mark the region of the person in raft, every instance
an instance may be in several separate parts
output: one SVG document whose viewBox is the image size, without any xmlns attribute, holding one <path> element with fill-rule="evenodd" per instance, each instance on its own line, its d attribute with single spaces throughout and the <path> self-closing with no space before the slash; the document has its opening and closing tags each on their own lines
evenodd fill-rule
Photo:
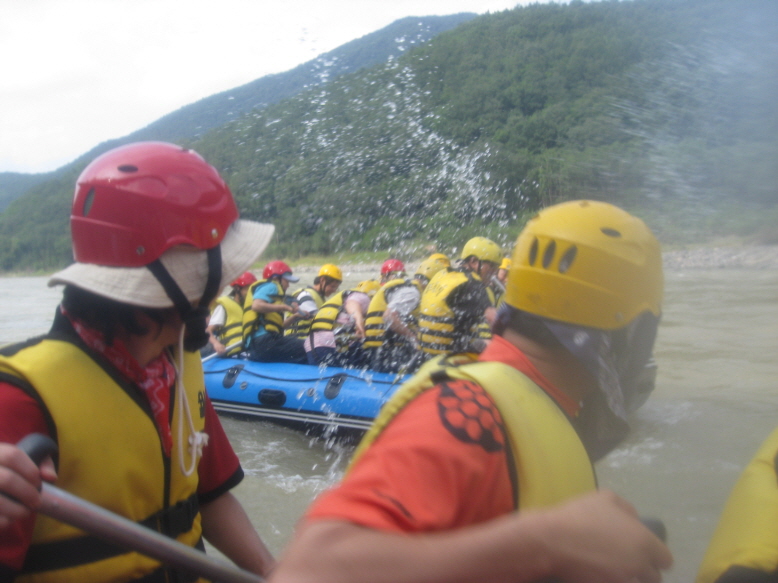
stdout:
<svg viewBox="0 0 778 583">
<path fill-rule="evenodd" d="M 288 315 L 284 322 L 285 334 L 295 336 L 304 340 L 308 336 L 313 319 L 318 311 L 329 297 L 336 293 L 343 280 L 342 270 L 336 265 L 330 263 L 322 265 L 311 286 L 293 291 L 290 295 L 298 305 L 297 313 Z"/>
<path fill-rule="evenodd" d="M 206 393 L 199 350 L 207 342 L 206 323 L 209 304 L 222 288 L 246 270 L 267 246 L 274 226 L 241 220 L 231 192 L 216 170 L 195 152 L 169 143 L 143 142 L 112 149 L 89 164 L 77 180 L 70 220 L 75 263 L 52 276 L 48 285 L 64 285 L 63 296 L 48 334 L 0 350 L 0 569 L 0 581 L 193 581 L 197 579 L 148 557 L 108 544 L 98 537 L 26 509 L 40 505 L 40 479 L 55 480 L 59 488 L 190 546 L 203 549 L 203 538 L 243 569 L 266 576 L 275 563 L 231 489 L 243 479 L 242 469 Z M 49 459 L 40 470 L 15 444 L 30 432 L 48 435 L 58 444 L 56 471 Z"/>
<path fill-rule="evenodd" d="M 342 483 L 318 497 L 301 521 L 293 539 L 270 578 L 270 583 L 430 582 L 474 582 L 657 583 L 672 561 L 670 550 L 638 518 L 635 508 L 612 492 L 598 491 L 592 462 L 614 447 L 628 432 L 626 416 L 632 405 L 633 380 L 650 356 L 659 320 L 663 289 L 662 261 L 658 242 L 643 222 L 609 203 L 576 201 L 548 207 L 527 223 L 515 246 L 504 305 L 495 323 L 493 340 L 476 361 L 454 356 L 441 356 L 425 364 L 387 403 L 357 449 Z"/>
<path fill-rule="evenodd" d="M 477 354 L 483 350 L 491 336 L 490 327 L 496 316 L 494 297 L 488 286 L 502 259 L 502 251 L 494 241 L 481 236 L 471 238 L 463 247 L 458 267 L 438 272 L 427 285 L 422 295 L 418 312 L 419 341 L 425 360 L 441 355 L 462 353 Z"/>
<path fill-rule="evenodd" d="M 209 336 L 209 344 L 200 352 L 203 357 L 214 353 L 221 357 L 238 355 L 242 350 L 243 307 L 248 289 L 257 279 L 250 271 L 246 271 L 230 284 L 231 289 L 228 294 L 218 297 L 215 301 L 215 305 L 209 317 L 207 329 Z"/>
<path fill-rule="evenodd" d="M 291 267 L 282 260 L 273 260 L 264 267 L 261 280 L 251 284 L 245 300 L 243 318 L 243 332 L 244 344 L 248 358 L 260 362 L 284 362 L 302 364 L 306 363 L 307 359 L 302 339 L 292 335 L 284 335 L 284 321 L 286 315 L 297 315 L 300 306 L 285 294 L 291 282 L 298 282 L 299 278 L 293 275 Z"/>
</svg>

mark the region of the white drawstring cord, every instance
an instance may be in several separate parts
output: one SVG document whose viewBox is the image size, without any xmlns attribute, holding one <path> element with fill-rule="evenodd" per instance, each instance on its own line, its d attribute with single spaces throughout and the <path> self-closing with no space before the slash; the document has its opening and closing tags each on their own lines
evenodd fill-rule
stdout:
<svg viewBox="0 0 778 583">
<path fill-rule="evenodd" d="M 176 373 L 175 389 L 176 393 L 175 406 L 179 407 L 178 424 L 178 434 L 179 466 L 183 474 L 188 477 L 195 471 L 199 459 L 202 455 L 203 447 L 208 445 L 209 436 L 204 432 L 199 432 L 195 430 L 187 395 L 184 386 L 182 375 L 184 368 L 184 352 L 183 341 L 186 327 L 182 327 L 178 345 L 178 362 L 173 362 Z M 184 416 L 188 424 L 190 433 L 187 439 L 191 465 L 187 468 L 184 456 L 184 442 L 183 438 L 184 426 Z"/>
</svg>

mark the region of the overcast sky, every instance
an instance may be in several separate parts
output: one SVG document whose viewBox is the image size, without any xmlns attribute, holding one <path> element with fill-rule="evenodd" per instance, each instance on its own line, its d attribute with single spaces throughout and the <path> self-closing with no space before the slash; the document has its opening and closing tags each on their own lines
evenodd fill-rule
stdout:
<svg viewBox="0 0 778 583">
<path fill-rule="evenodd" d="M 56 169 L 108 139 L 122 137 L 187 104 L 269 74 L 286 71 L 325 52 L 407 16 L 447 15 L 462 12 L 494 12 L 526 4 L 528 0 L 0 0 L 0 171 L 41 172 Z"/>
</svg>

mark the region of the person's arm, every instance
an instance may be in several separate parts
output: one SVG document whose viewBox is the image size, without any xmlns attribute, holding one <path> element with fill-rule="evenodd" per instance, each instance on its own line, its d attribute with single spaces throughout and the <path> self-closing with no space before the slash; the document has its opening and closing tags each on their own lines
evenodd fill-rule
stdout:
<svg viewBox="0 0 778 583">
<path fill-rule="evenodd" d="M 418 346 L 415 331 L 407 325 L 411 313 L 418 307 L 421 295 L 416 287 L 411 285 L 395 287 L 392 291 L 394 292 L 388 302 L 387 308 L 384 312 L 383 317 L 384 323 L 387 329 L 403 337 L 414 346 Z"/>
<path fill-rule="evenodd" d="M 671 566 L 672 557 L 666 546 L 638 521 L 632 506 L 611 492 L 604 491 L 589 494 L 554 508 L 513 513 L 478 525 L 445 532 L 418 534 L 397 534 L 363 527 L 345 521 L 319 520 L 304 526 L 283 555 L 269 583 L 345 583 L 369 581 L 373 583 L 472 583 L 486 581 L 497 583 L 531 583 L 556 580 L 568 583 L 658 583 L 661 579 L 660 571 Z"/>
<path fill-rule="evenodd" d="M 206 540 L 241 568 L 261 576 L 267 577 L 275 565 L 274 559 L 254 528 L 239 501 L 229 491 L 201 507 L 203 534 Z"/>
<path fill-rule="evenodd" d="M 214 309 L 209 319 L 209 323 L 206 329 L 208 335 L 208 339 L 215 352 L 220 356 L 224 356 L 227 352 L 226 348 L 217 336 L 219 330 L 223 327 L 226 322 L 226 309 L 221 305 L 217 305 Z"/>
<path fill-rule="evenodd" d="M 266 313 L 277 312 L 281 313 L 286 312 L 292 312 L 294 311 L 293 307 L 286 304 L 279 304 L 271 303 L 261 299 L 254 299 L 251 308 L 258 313 Z"/>
<path fill-rule="evenodd" d="M 198 465 L 198 474 L 199 478 L 198 491 L 203 528 L 203 536 L 217 548 L 237 564 L 243 568 L 266 576 L 274 562 L 272 557 L 254 529 L 240 504 L 229 491 L 241 481 L 243 474 L 238 457 L 233 449 L 209 398 L 205 397 L 205 431 L 209 436 L 209 443 L 203 450 L 203 455 Z M 238 548 L 241 544 L 245 544 L 245 549 Z"/>
<path fill-rule="evenodd" d="M 416 344 L 418 343 L 414 333 L 406 324 L 401 316 L 390 307 L 387 307 L 383 315 L 383 319 L 387 329 L 403 337 L 409 342 Z"/>
<path fill-rule="evenodd" d="M 355 300 L 347 299 L 345 303 L 344 309 L 351 317 L 354 323 L 355 331 L 357 337 L 363 339 L 366 337 L 364 316 L 361 305 Z"/>
<path fill-rule="evenodd" d="M 256 312 L 262 314 L 274 312 L 282 313 L 294 311 L 293 307 L 282 302 L 278 303 L 273 302 L 271 295 L 277 293 L 277 288 L 271 281 L 256 288 L 252 300 L 251 308 Z"/>
</svg>

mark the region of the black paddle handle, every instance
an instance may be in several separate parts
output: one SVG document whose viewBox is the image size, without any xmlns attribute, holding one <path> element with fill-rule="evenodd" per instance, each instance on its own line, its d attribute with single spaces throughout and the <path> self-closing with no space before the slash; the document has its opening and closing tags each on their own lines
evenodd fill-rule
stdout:
<svg viewBox="0 0 778 583">
<path fill-rule="evenodd" d="M 49 455 L 53 456 L 57 453 L 58 449 L 57 445 L 54 440 L 47 436 L 39 433 L 31 433 L 24 437 L 17 443 L 17 447 L 23 451 L 38 465 Z"/>
</svg>

